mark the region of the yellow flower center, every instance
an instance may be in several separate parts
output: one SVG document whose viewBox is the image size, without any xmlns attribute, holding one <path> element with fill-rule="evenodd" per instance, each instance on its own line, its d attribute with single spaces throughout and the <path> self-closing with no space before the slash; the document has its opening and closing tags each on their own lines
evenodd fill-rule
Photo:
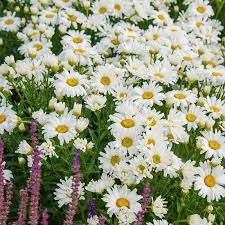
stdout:
<svg viewBox="0 0 225 225">
<path fill-rule="evenodd" d="M 216 182 L 214 176 L 210 175 L 207 175 L 204 179 L 204 184 L 205 182 L 206 186 L 210 187 L 210 188 L 215 186 L 216 184 Z"/>
<path fill-rule="evenodd" d="M 188 114 L 187 113 L 186 118 L 189 122 L 194 122 L 196 120 L 196 116 L 193 114 Z"/>
<path fill-rule="evenodd" d="M 219 142 L 215 140 L 210 140 L 208 143 L 209 147 L 214 150 L 218 150 L 220 147 L 221 146 Z"/>
<path fill-rule="evenodd" d="M 183 60 L 186 61 L 191 61 L 193 59 L 189 56 L 183 56 Z"/>
<path fill-rule="evenodd" d="M 100 82 L 104 85 L 109 85 L 111 82 L 109 77 L 108 76 L 104 76 L 102 77 Z"/>
<path fill-rule="evenodd" d="M 199 27 L 203 25 L 203 23 L 199 21 L 197 23 L 196 21 L 196 26 Z"/>
<path fill-rule="evenodd" d="M 36 51 L 39 51 L 43 49 L 43 46 L 41 44 L 37 43 L 33 45 L 33 49 L 34 47 Z"/>
<path fill-rule="evenodd" d="M 118 39 L 113 39 L 112 41 L 111 39 L 111 43 L 114 45 L 118 45 L 120 43 Z"/>
<path fill-rule="evenodd" d="M 98 11 L 99 11 L 100 14 L 103 14 L 107 12 L 107 8 L 105 7 L 100 7 Z"/>
<path fill-rule="evenodd" d="M 68 18 L 67 19 L 72 22 L 75 22 L 77 19 L 78 18 L 74 15 L 68 15 Z"/>
<path fill-rule="evenodd" d="M 153 97 L 153 93 L 148 91 L 147 91 L 143 93 L 142 96 L 143 99 L 151 99 Z"/>
<path fill-rule="evenodd" d="M 56 131 L 59 133 L 64 133 L 68 132 L 69 129 L 68 126 L 64 125 L 59 125 L 56 127 Z"/>
<path fill-rule="evenodd" d="M 159 18 L 157 19 L 164 20 L 165 20 L 165 16 L 161 14 L 160 14 L 156 16 Z"/>
<path fill-rule="evenodd" d="M 219 112 L 220 111 L 219 108 L 214 105 L 210 106 L 210 109 L 214 112 Z"/>
<path fill-rule="evenodd" d="M 111 157 L 111 164 L 114 166 L 120 163 L 120 157 L 116 155 L 115 155 Z"/>
<path fill-rule="evenodd" d="M 198 6 L 196 10 L 200 13 L 203 14 L 205 11 L 206 10 L 205 7 L 201 6 Z"/>
<path fill-rule="evenodd" d="M 126 128 L 130 128 L 134 126 L 135 124 L 134 120 L 130 119 L 125 119 L 121 121 L 121 125 Z"/>
<path fill-rule="evenodd" d="M 119 97 L 123 98 L 126 97 L 127 97 L 127 93 L 123 92 L 122 91 L 119 95 Z"/>
<path fill-rule="evenodd" d="M 75 37 L 74 39 L 73 37 L 73 42 L 77 44 L 80 43 L 84 42 L 82 41 L 84 40 L 80 37 Z"/>
<path fill-rule="evenodd" d="M 161 162 L 161 158 L 158 154 L 154 154 L 152 157 L 153 161 L 155 164 L 159 164 Z"/>
<path fill-rule="evenodd" d="M 158 40 L 158 34 L 153 34 L 153 40 Z"/>
<path fill-rule="evenodd" d="M 212 72 L 212 76 L 218 77 L 222 76 L 222 73 L 218 72 Z"/>
<path fill-rule="evenodd" d="M 131 138 L 127 137 L 123 138 L 125 139 L 122 139 L 122 146 L 126 147 L 127 148 L 131 147 L 133 144 L 133 140 Z"/>
<path fill-rule="evenodd" d="M 130 206 L 129 200 L 128 200 L 125 198 L 121 198 L 117 199 L 116 203 L 117 207 L 121 208 L 122 207 L 129 207 L 129 204 Z"/>
<path fill-rule="evenodd" d="M 32 66 L 31 70 L 34 71 L 36 71 L 38 68 L 36 66 Z"/>
<path fill-rule="evenodd" d="M 144 169 L 145 171 L 145 166 L 141 164 L 138 166 L 138 168 L 143 175 Z"/>
<path fill-rule="evenodd" d="M 74 53 L 78 53 L 83 54 L 87 51 L 86 50 L 78 48 L 79 49 L 74 49 Z"/>
<path fill-rule="evenodd" d="M 148 117 L 149 123 L 150 121 L 149 125 L 151 126 L 155 126 L 157 122 L 153 117 Z"/>
<path fill-rule="evenodd" d="M 181 93 L 176 93 L 178 94 L 174 94 L 174 97 L 181 100 L 181 99 L 185 99 L 186 96 L 185 95 Z"/>
<path fill-rule="evenodd" d="M 78 85 L 78 83 L 79 83 L 77 79 L 72 77 L 73 78 L 68 78 L 66 82 L 68 85 L 73 87 Z"/>
<path fill-rule="evenodd" d="M 61 0 L 62 2 L 67 3 L 70 1 L 68 0 Z"/>
<path fill-rule="evenodd" d="M 114 7 L 115 10 L 120 11 L 121 9 L 121 8 L 120 4 L 115 4 Z"/>
<path fill-rule="evenodd" d="M 212 65 L 210 66 L 214 67 L 216 66 L 215 62 L 211 61 L 213 60 L 210 60 L 202 62 L 207 65 Z"/>
<path fill-rule="evenodd" d="M 54 14 L 52 13 L 47 13 L 45 16 L 45 17 L 50 19 L 54 17 Z"/>
<path fill-rule="evenodd" d="M 156 144 L 154 139 L 148 139 L 147 144 L 148 145 L 155 145 Z"/>
<path fill-rule="evenodd" d="M 6 116 L 2 114 L 0 114 L 0 124 L 4 122 L 6 120 Z"/>
<path fill-rule="evenodd" d="M 7 19 L 3 22 L 7 25 L 12 25 L 14 22 L 14 20 L 12 19 Z"/>
<path fill-rule="evenodd" d="M 172 133 L 168 133 L 167 137 L 169 141 L 171 141 L 175 138 L 174 137 Z"/>
<path fill-rule="evenodd" d="M 165 76 L 161 73 L 155 73 L 154 76 L 158 78 L 163 79 L 164 77 Z"/>
</svg>

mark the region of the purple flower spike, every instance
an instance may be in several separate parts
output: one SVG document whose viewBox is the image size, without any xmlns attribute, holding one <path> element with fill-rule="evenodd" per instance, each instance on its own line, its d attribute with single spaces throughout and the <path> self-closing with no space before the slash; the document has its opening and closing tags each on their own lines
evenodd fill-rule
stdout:
<svg viewBox="0 0 225 225">
<path fill-rule="evenodd" d="M 42 213 L 42 225 L 48 225 L 48 221 L 49 215 L 48 217 L 47 209 L 45 209 Z"/>
<path fill-rule="evenodd" d="M 25 225 L 26 220 L 26 216 L 27 210 L 26 208 L 27 204 L 26 206 L 27 202 L 27 189 L 24 189 L 20 190 L 20 202 L 18 214 L 18 220 L 16 224 L 19 225 Z"/>
<path fill-rule="evenodd" d="M 99 219 L 99 225 L 105 225 L 105 218 L 102 216 L 100 216 Z"/>
<path fill-rule="evenodd" d="M 73 219 L 75 215 L 76 214 L 79 197 L 79 193 L 80 179 L 80 169 L 79 162 L 78 158 L 80 151 L 78 148 L 75 153 L 75 155 L 73 161 L 73 169 L 74 173 L 72 181 L 72 200 L 70 204 L 69 203 L 69 208 L 65 219 L 63 225 L 72 225 L 73 223 Z"/>
<path fill-rule="evenodd" d="M 4 224 L 5 222 L 3 216 L 4 218 L 4 181 L 3 162 L 4 146 L 3 142 L 0 136 L 0 224 Z"/>
<path fill-rule="evenodd" d="M 78 158 L 80 153 L 80 149 L 76 149 L 75 152 L 75 154 L 73 160 L 73 166 L 74 168 L 77 167 L 77 166 L 79 162 Z"/>
<path fill-rule="evenodd" d="M 90 218 L 96 215 L 96 211 L 95 200 L 92 198 L 90 198 L 88 202 L 88 218 Z"/>
<path fill-rule="evenodd" d="M 40 193 L 41 175 L 40 157 L 41 153 L 39 149 L 37 147 L 33 155 L 33 162 L 30 174 L 30 179 L 29 183 L 30 187 L 29 190 L 31 194 L 30 197 L 30 205 L 29 216 L 30 224 L 35 225 L 39 224 L 38 223 L 39 215 L 39 211 Z"/>
<path fill-rule="evenodd" d="M 34 150 L 38 144 L 37 132 L 37 128 L 36 121 L 33 119 L 31 123 L 30 132 L 32 142 L 32 146 Z"/>
<path fill-rule="evenodd" d="M 2 225 L 6 225 L 11 204 L 12 200 L 13 190 L 13 183 L 11 182 L 4 183 L 4 168 L 3 161 L 4 149 L 4 145 L 2 140 L 0 136 L 0 224 Z"/>
<path fill-rule="evenodd" d="M 147 184 L 144 188 L 143 195 L 143 201 L 141 205 L 141 209 L 142 207 L 141 211 L 137 214 L 135 225 L 141 225 L 144 217 L 144 215 L 147 209 L 148 204 L 148 200 L 150 191 L 150 188 Z"/>
</svg>

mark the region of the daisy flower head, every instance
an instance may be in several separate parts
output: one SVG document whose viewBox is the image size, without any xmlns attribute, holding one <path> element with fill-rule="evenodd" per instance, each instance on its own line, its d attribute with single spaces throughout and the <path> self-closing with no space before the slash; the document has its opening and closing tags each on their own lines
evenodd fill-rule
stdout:
<svg viewBox="0 0 225 225">
<path fill-rule="evenodd" d="M 18 30 L 20 26 L 21 21 L 19 17 L 16 17 L 13 13 L 12 15 L 8 15 L 0 18 L 0 30 L 5 31 L 11 32 L 15 32 L 18 31 Z"/>
<path fill-rule="evenodd" d="M 71 198 L 72 192 L 72 176 L 70 177 L 65 177 L 65 179 L 60 179 L 60 181 L 61 182 L 57 183 L 57 187 L 54 192 L 55 198 L 54 198 L 58 203 L 58 207 L 60 208 L 64 205 L 68 205 L 72 200 L 72 196 Z M 84 184 L 82 183 L 80 183 L 79 188 L 79 200 L 84 200 L 84 187 L 83 189 Z"/>
<path fill-rule="evenodd" d="M 105 174 L 104 173 L 100 179 L 95 181 L 93 180 L 90 181 L 85 188 L 87 191 L 95 193 L 101 194 L 106 190 L 109 188 L 111 188 L 114 184 L 115 182 L 113 178 L 112 177 Z"/>
<path fill-rule="evenodd" d="M 97 111 L 103 108 L 104 107 L 105 107 L 107 99 L 104 95 L 98 94 L 94 94 L 87 96 L 85 99 L 86 107 L 92 111 Z"/>
<path fill-rule="evenodd" d="M 126 155 L 124 151 L 123 152 L 120 148 L 114 147 L 116 146 L 112 143 L 114 142 L 111 142 L 105 147 L 104 152 L 100 152 L 100 156 L 99 158 L 100 164 L 100 168 L 102 168 L 105 173 L 110 173 L 110 174 L 114 172 L 116 167 L 127 160 L 125 155 Z"/>
<path fill-rule="evenodd" d="M 52 113 L 48 115 L 48 117 L 47 121 L 44 125 L 43 128 L 44 138 L 47 140 L 51 138 L 58 137 L 61 146 L 65 141 L 65 143 L 69 143 L 72 139 L 74 139 L 77 134 L 76 129 L 75 131 L 76 118 L 70 113 L 66 113 L 59 116 L 54 113 Z"/>
<path fill-rule="evenodd" d="M 208 202 L 217 201 L 218 201 L 223 197 L 225 197 L 225 186 L 224 188 L 225 182 L 225 172 L 224 168 L 220 165 L 219 165 L 215 167 L 211 167 L 210 163 L 211 162 L 207 161 L 203 163 L 201 161 L 200 165 L 196 170 L 196 176 L 194 184 L 194 189 L 198 191 L 200 196 L 207 199 Z"/>
<path fill-rule="evenodd" d="M 114 142 L 116 146 L 116 147 L 120 148 L 124 151 L 128 153 L 130 155 L 136 154 L 138 150 L 138 141 L 140 137 L 141 136 L 136 134 L 135 130 L 128 130 L 126 131 L 122 130 L 119 132 L 115 133 L 115 138 L 116 140 Z"/>
<path fill-rule="evenodd" d="M 154 82 L 149 83 L 145 82 L 141 87 L 135 87 L 134 90 L 133 98 L 136 103 L 141 105 L 142 106 L 153 106 L 153 104 L 162 105 L 162 100 L 164 99 L 162 91 L 162 87 L 158 85 Z"/>
<path fill-rule="evenodd" d="M 41 23 L 49 24 L 54 25 L 58 22 L 58 18 L 57 11 L 56 13 L 53 9 L 50 8 L 40 11 L 40 14 L 39 19 Z"/>
<path fill-rule="evenodd" d="M 213 10 L 211 6 L 209 5 L 209 1 L 205 0 L 199 0 L 195 1 L 191 4 L 190 5 L 188 9 L 188 13 L 193 16 L 194 15 L 198 16 L 207 17 L 205 18 L 212 16 L 213 14 Z"/>
<path fill-rule="evenodd" d="M 140 144 L 139 149 L 140 147 L 140 152 L 146 152 L 144 153 L 148 155 L 149 151 L 150 151 L 155 148 L 167 148 L 167 147 L 169 143 L 167 139 L 166 133 L 165 133 L 163 129 L 159 128 L 155 127 L 157 128 L 152 128 L 151 130 L 147 130 L 146 132 L 142 134 L 143 138 L 141 138 L 139 142 Z"/>
<path fill-rule="evenodd" d="M 71 71 L 64 70 L 62 73 L 58 74 L 55 75 L 55 79 L 53 85 L 55 89 L 55 91 L 60 93 L 64 96 L 73 97 L 78 96 L 82 96 L 86 95 L 86 89 L 88 85 L 88 81 L 84 74 L 83 76 L 77 72 L 70 70 Z"/>
<path fill-rule="evenodd" d="M 136 175 L 136 183 L 140 183 L 141 180 L 147 177 L 150 178 L 152 178 L 151 171 L 152 168 L 151 167 L 148 163 L 147 159 L 142 156 L 138 156 L 136 157 L 135 157 L 130 160 L 130 164 L 133 170 L 135 175 Z"/>
<path fill-rule="evenodd" d="M 168 210 L 166 205 L 167 205 L 168 202 L 163 198 L 160 196 L 158 196 L 154 201 L 152 198 L 152 209 L 154 214 L 161 219 L 163 218 L 166 213 L 167 215 Z"/>
<path fill-rule="evenodd" d="M 187 123 L 185 116 L 182 112 L 177 110 L 178 109 L 172 108 L 169 113 L 167 120 L 168 134 L 168 138 L 172 140 L 180 142 L 181 141 L 186 140 L 186 139 L 188 135 L 184 127 Z"/>
<path fill-rule="evenodd" d="M 30 155 L 33 153 L 33 148 L 28 144 L 26 140 L 22 140 L 24 141 L 21 141 L 18 147 L 17 151 L 15 151 L 16 153 Z"/>
<path fill-rule="evenodd" d="M 208 96 L 205 100 L 204 105 L 204 106 L 206 110 L 206 111 L 210 113 L 214 119 L 218 119 L 223 114 L 225 110 L 225 106 L 224 102 L 220 99 L 216 98 L 215 96 L 211 97 Z"/>
<path fill-rule="evenodd" d="M 141 114 L 136 114 L 136 112 L 134 111 L 132 111 L 132 105 L 130 105 L 127 109 L 126 107 L 126 111 L 120 110 L 120 113 L 116 113 L 110 116 L 110 120 L 115 123 L 109 126 L 109 129 L 111 129 L 113 135 L 120 131 L 124 132 L 128 131 L 132 131 L 132 130 L 140 134 L 143 129 L 142 127 L 143 123 L 143 118 Z M 133 103 L 131 102 L 130 102 L 131 104 Z M 131 109 L 131 111 L 128 110 Z M 122 110 L 122 107 L 121 108 Z"/>
<path fill-rule="evenodd" d="M 177 74 L 175 70 L 168 61 L 165 60 L 161 62 L 159 61 L 158 61 L 154 64 L 149 67 L 149 73 L 152 79 L 156 81 L 160 82 L 167 85 L 172 84 L 176 82 L 178 78 Z"/>
<path fill-rule="evenodd" d="M 207 119 L 205 110 L 201 107 L 194 105 L 196 104 L 191 104 L 188 109 L 182 109 L 182 111 L 185 115 L 185 116 L 187 123 L 187 130 L 190 131 L 192 129 L 197 129 L 199 125 L 199 123 L 206 121 Z"/>
<path fill-rule="evenodd" d="M 106 64 L 106 65 L 97 67 L 96 72 L 94 72 L 92 77 L 91 78 L 92 85 L 98 89 L 100 93 L 112 93 L 113 87 L 117 86 L 115 85 L 121 83 L 120 77 L 118 76 L 120 72 L 116 67 L 112 65 Z"/>
<path fill-rule="evenodd" d="M 202 154 L 206 153 L 205 154 L 205 158 L 209 158 L 214 157 L 224 158 L 225 156 L 225 138 L 220 131 L 215 130 L 215 132 L 214 133 L 211 129 L 210 131 L 203 131 L 201 136 L 197 138 L 197 147 L 199 147 L 201 151 L 199 152 Z"/>
<path fill-rule="evenodd" d="M 107 211 L 110 217 L 112 217 L 113 213 L 115 215 L 120 212 L 123 208 L 127 208 L 128 209 L 130 214 L 137 214 L 141 209 L 141 205 L 139 202 L 142 198 L 142 196 L 138 195 L 136 189 L 132 190 L 128 189 L 129 188 L 125 185 L 121 186 L 116 185 L 106 191 L 108 192 L 103 196 L 102 200 L 106 203 L 106 207 L 109 209 Z"/>
<path fill-rule="evenodd" d="M 189 90 L 176 90 L 168 92 L 167 93 L 167 101 L 168 101 L 174 105 L 176 107 L 181 106 L 186 107 L 190 104 L 194 104 L 196 102 L 197 98 L 196 94 Z"/>
<path fill-rule="evenodd" d="M 1 135 L 5 133 L 3 132 L 7 132 L 12 133 L 15 128 L 16 127 L 18 122 L 18 118 L 14 110 L 12 110 L 12 106 L 9 105 L 9 106 L 0 105 L 0 133 Z"/>
</svg>

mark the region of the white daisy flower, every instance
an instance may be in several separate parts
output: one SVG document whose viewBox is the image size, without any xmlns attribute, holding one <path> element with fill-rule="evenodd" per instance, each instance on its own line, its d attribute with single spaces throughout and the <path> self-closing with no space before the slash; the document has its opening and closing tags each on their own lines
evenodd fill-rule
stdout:
<svg viewBox="0 0 225 225">
<path fill-rule="evenodd" d="M 16 114 L 12 109 L 12 106 L 8 106 L 0 105 L 0 134 L 4 134 L 5 131 L 11 133 L 12 133 L 14 129 L 17 125 L 18 121 L 18 118 Z"/>
<path fill-rule="evenodd" d="M 73 97 L 78 96 L 82 96 L 86 95 L 86 89 L 88 85 L 88 81 L 86 77 L 85 76 L 71 70 L 70 71 L 66 71 L 66 70 L 59 74 L 56 74 L 55 76 L 56 80 L 55 80 L 53 85 L 54 85 L 55 90 L 57 93 L 61 93 L 64 96 Z"/>
<path fill-rule="evenodd" d="M 168 203 L 165 199 L 160 196 L 158 196 L 154 201 L 152 198 L 152 209 L 154 214 L 161 219 L 163 218 L 166 213 L 167 215 L 168 210 L 167 207 L 167 203 Z"/>
<path fill-rule="evenodd" d="M 61 182 L 57 183 L 57 187 L 54 192 L 55 197 L 54 198 L 58 203 L 58 207 L 60 208 L 64 205 L 68 205 L 72 200 L 71 193 L 72 195 L 72 178 L 74 177 L 70 176 L 72 177 L 65 177 L 65 179 L 60 179 L 60 181 Z M 84 187 L 83 189 L 84 184 L 82 183 L 80 183 L 79 190 L 79 200 L 84 200 Z"/>
<path fill-rule="evenodd" d="M 76 135 L 77 134 L 75 128 L 76 120 L 74 116 L 70 114 L 65 114 L 58 116 L 53 113 L 48 115 L 48 119 L 44 126 L 43 127 L 43 131 L 45 139 L 47 140 L 49 139 L 57 136 L 61 145 L 63 145 L 64 142 L 69 143 Z"/>
<path fill-rule="evenodd" d="M 196 175 L 194 185 L 194 189 L 198 191 L 199 191 L 199 195 L 204 198 L 207 198 L 207 201 L 210 202 L 215 200 L 217 201 L 221 199 L 223 197 L 225 197 L 225 186 L 224 188 L 225 182 L 225 172 L 224 168 L 220 165 L 219 165 L 215 167 L 211 167 L 209 162 L 208 161 L 204 163 L 200 162 L 200 166 L 196 169 Z"/>
<path fill-rule="evenodd" d="M 132 190 L 128 189 L 127 185 L 121 186 L 116 185 L 109 189 L 108 188 L 108 193 L 105 194 L 102 199 L 106 204 L 107 209 L 108 208 L 107 212 L 111 218 L 113 214 L 117 214 L 121 209 L 127 207 L 125 208 L 129 209 L 129 213 L 134 214 L 132 213 L 137 214 L 141 209 L 141 205 L 138 201 L 143 198 L 141 197 L 143 196 L 138 195 L 136 189 Z"/>
<path fill-rule="evenodd" d="M 197 148 L 198 146 L 201 150 L 201 152 L 199 153 L 204 154 L 205 152 L 205 157 L 208 158 L 215 157 L 224 158 L 225 156 L 225 138 L 220 131 L 215 130 L 215 132 L 214 133 L 211 129 L 210 131 L 205 131 L 201 132 L 202 136 L 197 138 Z"/>
<path fill-rule="evenodd" d="M 142 106 L 153 106 L 153 104 L 162 105 L 162 101 L 164 98 L 162 92 L 162 87 L 158 85 L 154 82 L 148 83 L 145 82 L 141 87 L 135 87 L 134 90 L 133 98 L 135 102 L 136 102 Z"/>
</svg>

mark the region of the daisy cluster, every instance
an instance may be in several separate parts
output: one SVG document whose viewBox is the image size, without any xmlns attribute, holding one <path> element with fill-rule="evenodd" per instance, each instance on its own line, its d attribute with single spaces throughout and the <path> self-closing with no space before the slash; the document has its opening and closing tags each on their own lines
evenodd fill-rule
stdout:
<svg viewBox="0 0 225 225">
<path fill-rule="evenodd" d="M 225 89 L 224 45 L 221 41 L 221 32 L 223 28 L 218 20 L 213 19 L 214 12 L 208 0 L 182 0 L 182 10 L 176 0 L 134 0 L 130 1 L 120 0 L 47 0 L 15 1 L 11 0 L 9 4 L 14 7 L 14 12 L 6 9 L 0 20 L 0 31 L 6 38 L 0 39 L 0 44 L 4 47 L 8 37 L 13 34 L 18 46 L 14 54 L 5 57 L 0 67 L 0 135 L 10 143 L 11 137 L 15 137 L 10 149 L 22 168 L 29 171 L 32 166 L 32 157 L 34 150 L 27 134 L 27 125 L 33 119 L 37 121 L 39 133 L 42 171 L 50 170 L 54 179 L 54 185 L 44 190 L 54 189 L 53 197 L 59 208 L 68 206 L 72 201 L 72 191 L 73 178 L 71 174 L 71 148 L 80 149 L 81 169 L 82 178 L 79 187 L 79 203 L 82 213 L 86 212 L 85 203 L 90 196 L 96 198 L 96 206 L 106 218 L 106 223 L 124 225 L 132 224 L 141 225 L 137 221 L 137 216 L 143 209 L 144 198 L 141 194 L 144 186 L 148 184 L 151 190 L 143 224 L 152 225 L 165 225 L 186 222 L 191 225 L 220 223 L 225 218 L 219 214 L 224 211 L 225 183 Z M 81 224 L 95 225 L 100 224 L 98 216 L 91 216 Z M 4 170 L 5 181 L 17 178 L 9 169 Z M 42 186 L 49 185 L 43 181 Z M 8 166 L 5 161 L 3 167 Z"/>
</svg>

